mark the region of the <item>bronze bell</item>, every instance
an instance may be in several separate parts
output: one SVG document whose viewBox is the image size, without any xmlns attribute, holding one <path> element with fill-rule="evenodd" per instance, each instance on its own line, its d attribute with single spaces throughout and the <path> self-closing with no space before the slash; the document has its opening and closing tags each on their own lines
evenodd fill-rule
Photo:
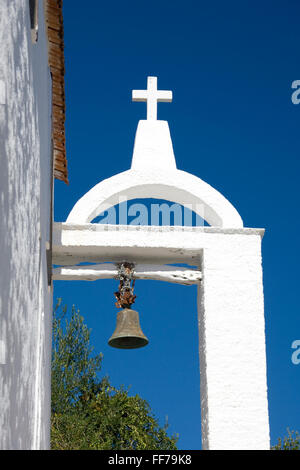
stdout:
<svg viewBox="0 0 300 470">
<path fill-rule="evenodd" d="M 142 331 L 140 325 L 139 320 L 139 316 L 138 312 L 129 308 L 125 308 L 117 313 L 117 323 L 116 328 L 113 334 L 109 340 L 108 344 L 113 347 L 123 349 L 130 349 L 139 348 L 147 345 L 149 341 Z"/>
</svg>

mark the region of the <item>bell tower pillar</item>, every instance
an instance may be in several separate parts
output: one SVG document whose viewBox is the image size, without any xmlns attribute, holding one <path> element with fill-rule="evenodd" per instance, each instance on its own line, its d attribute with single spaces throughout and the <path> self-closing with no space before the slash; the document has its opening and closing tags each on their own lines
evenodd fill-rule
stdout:
<svg viewBox="0 0 300 470">
<path fill-rule="evenodd" d="M 202 281 L 198 289 L 199 340 L 202 426 L 202 449 L 270 449 L 266 372 L 265 333 L 261 254 L 261 236 L 241 231 L 239 235 L 224 233 L 214 238 L 213 244 L 204 249 L 201 263 Z"/>
</svg>

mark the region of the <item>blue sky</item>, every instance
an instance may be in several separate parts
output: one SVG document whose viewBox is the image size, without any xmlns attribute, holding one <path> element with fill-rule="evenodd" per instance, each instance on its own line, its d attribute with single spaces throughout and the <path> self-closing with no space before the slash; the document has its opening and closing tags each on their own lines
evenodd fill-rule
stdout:
<svg viewBox="0 0 300 470">
<path fill-rule="evenodd" d="M 300 412 L 299 389 L 300 365 L 291 364 L 292 342 L 300 337 L 299 306 L 299 197 L 300 107 L 291 102 L 292 82 L 300 78 L 299 29 L 300 4 L 296 1 L 223 1 L 207 2 L 186 0 L 110 2 L 89 1 L 84 8 L 81 1 L 64 1 L 66 84 L 66 135 L 70 185 L 55 181 L 55 221 L 64 221 L 77 200 L 100 180 L 130 168 L 135 131 L 139 119 L 146 119 L 146 104 L 131 102 L 131 89 L 145 89 L 147 76 L 158 76 L 158 89 L 173 90 L 173 103 L 158 105 L 158 119 L 168 120 L 178 168 L 195 174 L 220 191 L 239 211 L 247 227 L 264 227 L 266 231 L 263 241 L 263 256 L 269 405 L 272 444 L 289 429 L 300 429 Z M 134 351 L 115 350 L 106 344 L 115 327 L 114 293 L 118 282 L 109 280 L 93 282 L 69 282 L 55 281 L 53 298 L 62 297 L 65 304 L 79 308 L 92 332 L 92 339 L 96 349 L 104 354 L 103 373 L 109 375 L 113 384 L 129 386 L 132 394 L 138 393 L 147 400 L 162 424 L 168 415 L 170 433 L 179 433 L 179 449 L 200 449 L 201 445 L 196 287 L 179 286 L 151 281 L 136 282 L 136 308 L 140 313 L 143 330 L 150 340 L 148 347 Z"/>
</svg>

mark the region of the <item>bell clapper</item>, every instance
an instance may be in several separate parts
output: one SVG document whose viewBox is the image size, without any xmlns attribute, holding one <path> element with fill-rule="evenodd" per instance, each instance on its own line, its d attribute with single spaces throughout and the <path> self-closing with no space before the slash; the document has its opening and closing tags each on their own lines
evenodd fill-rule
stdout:
<svg viewBox="0 0 300 470">
<path fill-rule="evenodd" d="M 118 265 L 119 290 L 114 294 L 117 300 L 116 306 L 123 309 L 117 314 L 117 323 L 116 328 L 108 343 L 112 347 L 123 349 L 133 349 L 142 347 L 147 345 L 149 341 L 142 331 L 140 325 L 138 312 L 131 309 L 131 305 L 135 302 L 136 296 L 133 292 L 135 282 L 134 275 L 134 263 L 124 262 Z"/>
</svg>

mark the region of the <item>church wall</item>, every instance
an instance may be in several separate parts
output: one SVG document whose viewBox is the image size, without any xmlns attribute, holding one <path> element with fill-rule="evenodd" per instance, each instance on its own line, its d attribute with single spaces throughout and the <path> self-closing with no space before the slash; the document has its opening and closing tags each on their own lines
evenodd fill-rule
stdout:
<svg viewBox="0 0 300 470">
<path fill-rule="evenodd" d="M 44 21 L 43 2 L 39 0 L 38 29 L 38 42 L 32 44 L 29 13 L 29 0 L 0 0 L 0 196 L 0 351 L 0 449 L 44 449 L 49 447 L 51 338 L 52 290 L 48 285 L 46 250 L 46 242 L 50 243 L 51 223 L 52 160 L 51 155 L 51 80 L 48 65 L 47 45 Z"/>
</svg>

